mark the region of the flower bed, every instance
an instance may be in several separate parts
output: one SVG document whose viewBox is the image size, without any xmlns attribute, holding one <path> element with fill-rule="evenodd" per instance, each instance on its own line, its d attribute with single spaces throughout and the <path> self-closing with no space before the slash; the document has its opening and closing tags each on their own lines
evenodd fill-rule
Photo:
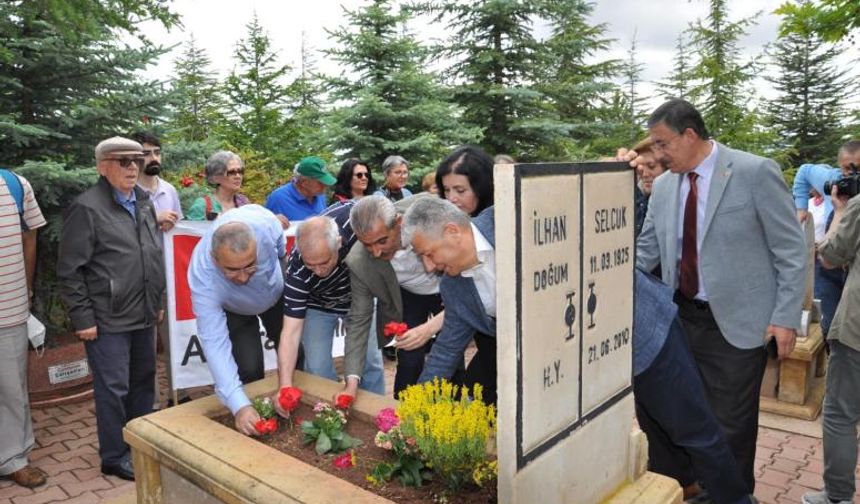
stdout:
<svg viewBox="0 0 860 504">
<path fill-rule="evenodd" d="M 375 494 L 396 502 L 421 503 L 497 503 L 495 482 L 490 469 L 495 467 L 495 462 L 481 465 L 474 475 L 484 486 L 479 486 L 473 481 L 461 481 L 457 490 L 450 489 L 450 479 L 433 474 L 428 482 L 421 476 L 429 476 L 431 471 L 423 466 L 416 457 L 409 457 L 410 447 L 417 447 L 418 441 L 400 434 L 400 424 L 392 408 L 382 410 L 373 424 L 353 415 L 346 415 L 347 420 L 343 428 L 346 445 L 352 447 L 345 451 L 336 450 L 340 434 L 329 432 L 322 447 L 317 441 L 321 428 L 326 425 L 339 424 L 337 420 L 342 413 L 327 403 L 318 403 L 313 407 L 307 404 L 300 404 L 293 411 L 293 423 L 279 418 L 277 430 L 260 436 L 258 440 L 273 448 Z M 214 419 L 225 426 L 233 428 L 232 416 L 224 415 Z M 401 479 L 407 482 L 421 480 L 421 487 L 401 485 Z M 407 451 L 406 456 L 395 456 L 398 439 L 400 448 Z M 352 446 L 351 438 L 359 440 L 359 446 Z M 444 464 L 443 459 L 436 458 L 438 464 Z M 386 475 L 390 481 L 384 481 L 382 475 Z M 263 430 L 269 431 L 268 424 Z"/>
</svg>

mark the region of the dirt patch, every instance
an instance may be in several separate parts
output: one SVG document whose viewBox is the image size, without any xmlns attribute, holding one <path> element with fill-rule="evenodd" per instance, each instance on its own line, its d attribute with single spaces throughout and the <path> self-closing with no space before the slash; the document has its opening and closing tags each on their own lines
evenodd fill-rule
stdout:
<svg viewBox="0 0 860 504">
<path fill-rule="evenodd" d="M 376 426 L 350 417 L 345 430 L 351 436 L 359 439 L 364 443 L 355 449 L 356 465 L 348 469 L 339 469 L 333 465 L 333 460 L 338 454 L 317 455 L 313 444 L 303 445 L 304 436 L 299 426 L 302 420 L 312 420 L 314 416 L 312 407 L 302 404 L 295 413 L 296 419 L 292 427 L 284 420 L 280 418 L 278 432 L 256 439 L 276 449 L 366 490 L 398 503 L 423 504 L 449 503 L 454 504 L 496 504 L 497 500 L 495 483 L 483 488 L 473 484 L 465 486 L 455 494 L 451 494 L 443 484 L 436 479 L 419 488 L 403 487 L 396 478 L 380 488 L 368 482 L 365 478 L 379 462 L 392 461 L 391 453 L 375 446 L 373 440 L 377 431 Z M 234 428 L 232 415 L 225 415 L 214 420 L 230 428 Z"/>
</svg>

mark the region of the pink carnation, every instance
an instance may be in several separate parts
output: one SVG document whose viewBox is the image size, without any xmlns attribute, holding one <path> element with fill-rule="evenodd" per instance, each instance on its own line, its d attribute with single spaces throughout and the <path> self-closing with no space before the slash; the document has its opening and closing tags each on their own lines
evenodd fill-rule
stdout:
<svg viewBox="0 0 860 504">
<path fill-rule="evenodd" d="M 380 431 L 386 433 L 394 427 L 399 425 L 399 419 L 394 409 L 392 408 L 383 408 L 378 414 L 375 420 L 375 422 Z"/>
</svg>

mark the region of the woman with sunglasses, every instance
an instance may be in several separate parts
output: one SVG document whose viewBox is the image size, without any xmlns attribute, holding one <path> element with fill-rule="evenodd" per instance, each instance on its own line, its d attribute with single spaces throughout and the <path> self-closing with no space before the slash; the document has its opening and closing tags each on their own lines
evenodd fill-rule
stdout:
<svg viewBox="0 0 860 504">
<path fill-rule="evenodd" d="M 186 214 L 186 218 L 190 220 L 214 220 L 222 213 L 249 203 L 248 197 L 238 193 L 242 185 L 244 170 L 244 164 L 239 156 L 229 151 L 218 151 L 208 158 L 205 165 L 204 170 L 207 183 L 213 187 L 212 194 L 206 195 L 195 200 Z"/>
<path fill-rule="evenodd" d="M 375 190 L 376 186 L 369 168 L 369 165 L 355 158 L 351 158 L 344 162 L 337 177 L 337 181 L 333 189 L 333 195 L 331 203 L 344 202 L 352 199 L 357 200 L 364 196 L 372 194 Z"/>
</svg>

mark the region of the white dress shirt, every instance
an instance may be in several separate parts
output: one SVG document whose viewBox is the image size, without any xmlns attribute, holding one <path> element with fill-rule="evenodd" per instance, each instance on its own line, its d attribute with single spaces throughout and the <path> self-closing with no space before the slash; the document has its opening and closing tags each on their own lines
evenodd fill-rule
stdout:
<svg viewBox="0 0 860 504">
<path fill-rule="evenodd" d="M 495 258 L 493 246 L 486 239 L 474 224 L 471 224 L 477 252 L 478 264 L 462 272 L 460 276 L 472 278 L 475 284 L 487 315 L 491 317 L 496 317 L 496 292 L 495 269 Z"/>
<path fill-rule="evenodd" d="M 397 251 L 390 262 L 395 273 L 399 285 L 404 289 L 416 295 L 430 295 L 439 293 L 439 282 L 440 278 L 438 274 L 434 272 L 427 272 L 424 267 L 423 263 L 410 246 L 405 249 Z"/>
<path fill-rule="evenodd" d="M 693 171 L 699 176 L 696 181 L 697 189 L 697 214 L 696 218 L 697 234 L 696 240 L 697 252 L 697 257 L 701 258 L 701 248 L 704 235 L 704 224 L 709 190 L 718 154 L 717 144 L 711 139 L 712 150 Z M 687 173 L 682 174 L 682 182 L 680 187 L 679 202 L 677 245 L 678 274 L 680 274 L 680 264 L 683 246 L 683 233 L 685 209 L 687 197 L 690 191 L 690 181 Z M 701 267 L 700 259 L 697 263 L 698 277 L 698 292 L 695 298 L 707 302 L 708 298 L 705 283 Z"/>
</svg>

